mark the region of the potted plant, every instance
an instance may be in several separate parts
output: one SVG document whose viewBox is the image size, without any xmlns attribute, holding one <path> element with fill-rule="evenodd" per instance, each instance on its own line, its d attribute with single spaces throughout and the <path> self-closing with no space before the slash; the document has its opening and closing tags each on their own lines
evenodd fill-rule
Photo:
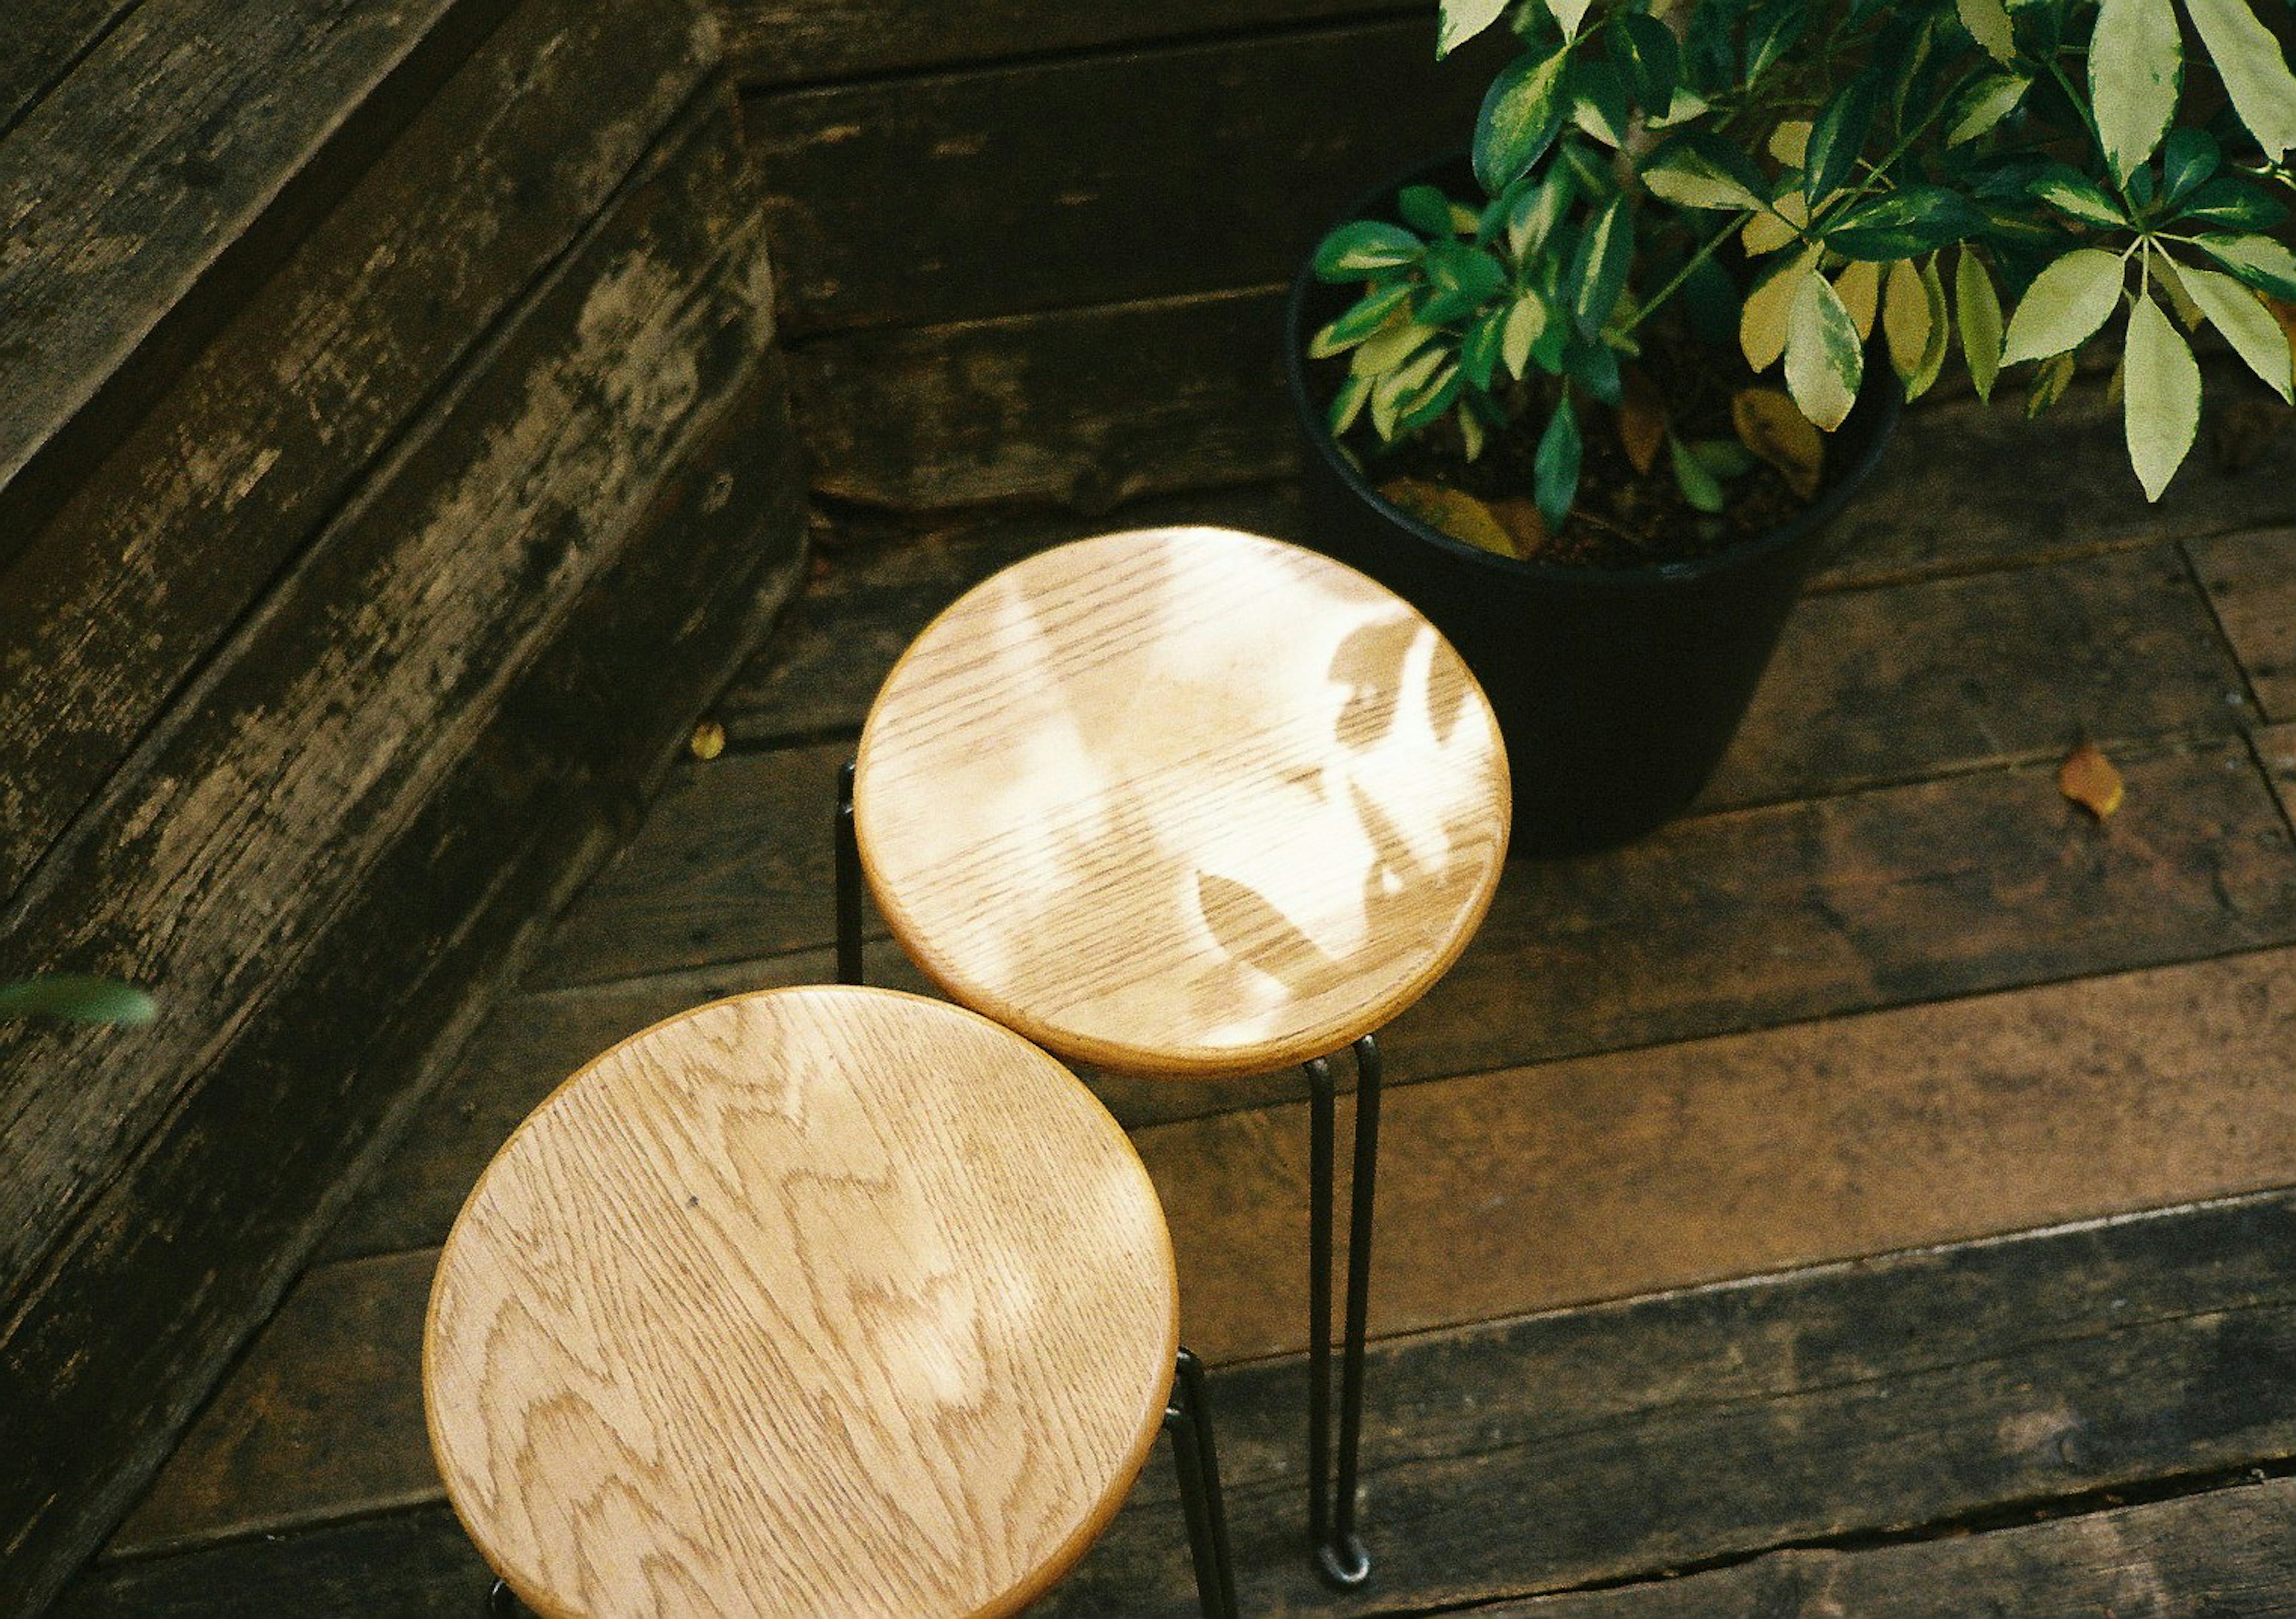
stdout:
<svg viewBox="0 0 2296 1619">
<path fill-rule="evenodd" d="M 1292 289 L 1289 384 L 1307 436 L 1310 530 L 1320 545 L 1413 599 L 1459 648 L 1499 709 L 1515 777 L 1517 847 L 1552 854 L 1602 846 L 1644 832 L 1688 805 L 1728 744 L 1830 517 L 1874 462 L 1898 405 L 1931 387 L 1956 347 L 1978 395 L 1990 397 L 2001 371 L 2030 364 L 2029 413 L 2062 395 L 2086 345 L 2117 343 L 2129 459 L 2146 498 L 2158 498 L 2195 438 L 2201 381 L 2189 336 L 2207 328 L 2288 399 L 2296 257 L 2274 233 L 2289 218 L 2296 86 L 2283 45 L 2244 0 L 1441 0 L 1439 55 L 1504 22 L 1521 47 L 1489 86 L 1468 152 L 1381 188 L 1327 234 Z"/>
</svg>

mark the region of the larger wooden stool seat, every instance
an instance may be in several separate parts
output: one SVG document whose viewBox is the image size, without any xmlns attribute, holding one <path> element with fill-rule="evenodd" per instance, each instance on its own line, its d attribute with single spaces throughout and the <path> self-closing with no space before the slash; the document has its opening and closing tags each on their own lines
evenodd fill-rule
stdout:
<svg viewBox="0 0 2296 1619">
<path fill-rule="evenodd" d="M 830 987 L 760 993 L 705 1006 L 639 1034 L 576 1074 L 521 1125 L 482 1174 L 447 1240 L 434 1285 L 422 1359 L 429 1433 L 451 1501 L 481 1553 L 522 1601 L 547 1619 L 687 1615 L 919 1619 L 1013 1614 L 1074 1563 L 1117 1509 L 1174 1406 L 1178 1309 L 1169 1239 L 1147 1173 L 1113 1119 L 1057 1061 L 965 1010 L 887 991 Z M 1191 1424 L 1181 1466 L 1193 1528 L 1217 1529 L 1217 1471 Z M 1199 1574 L 1224 1580 L 1224 1530 L 1197 1542 Z"/>
<path fill-rule="evenodd" d="M 859 869 L 893 936 L 936 985 L 1063 1057 L 1131 1075 L 1220 1078 L 1307 1065 L 1315 1109 L 1311 1229 L 1311 1532 L 1333 1580 L 1352 1584 L 1369 1566 L 1352 1524 L 1378 1082 L 1374 1031 L 1426 992 L 1464 948 L 1489 904 L 1502 868 L 1510 805 L 1505 752 L 1493 714 L 1464 663 L 1423 616 L 1378 584 L 1316 553 L 1233 529 L 1173 527 L 1108 535 L 1054 548 L 1006 568 L 964 595 L 926 627 L 895 666 L 868 715 L 840 806 L 840 974 L 859 979 Z M 1349 1316 L 1335 1497 L 1326 1495 L 1332 1053 L 1353 1046 L 1358 1070 Z"/>
</svg>

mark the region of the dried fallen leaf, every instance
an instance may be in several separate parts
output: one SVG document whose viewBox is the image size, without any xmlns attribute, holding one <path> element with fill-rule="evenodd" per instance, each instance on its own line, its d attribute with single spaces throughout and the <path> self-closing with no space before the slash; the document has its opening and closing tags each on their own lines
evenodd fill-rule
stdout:
<svg viewBox="0 0 2296 1619">
<path fill-rule="evenodd" d="M 1637 367 L 1628 366 L 1621 369 L 1623 393 L 1617 414 L 1620 440 L 1636 472 L 1646 474 L 1652 469 L 1664 440 L 1669 421 L 1663 397 L 1647 375 Z"/>
<path fill-rule="evenodd" d="M 2102 822 L 2119 808 L 2125 792 L 2122 776 L 2112 764 L 2093 743 L 2084 742 L 2073 749 L 2062 763 L 2058 774 L 2059 788 L 2065 797 L 2090 811 Z"/>
<path fill-rule="evenodd" d="M 704 762 L 714 759 L 723 753 L 727 739 L 723 724 L 713 719 L 704 719 L 697 724 L 689 740 L 689 748 L 694 757 Z"/>
<path fill-rule="evenodd" d="M 1419 520 L 1469 544 L 1509 558 L 1519 557 L 1514 538 L 1488 504 L 1466 492 L 1421 479 L 1397 477 L 1377 487 L 1380 496 Z"/>
<path fill-rule="evenodd" d="M 1824 449 L 1822 435 L 1782 389 L 1748 388 L 1737 391 L 1732 400 L 1733 420 L 1740 440 L 1747 449 L 1776 469 L 1799 497 L 1808 500 L 1816 493 L 1822 470 Z"/>
<path fill-rule="evenodd" d="M 1490 511 L 1506 530 L 1514 544 L 1516 555 L 1524 559 L 1533 558 L 1546 546 L 1551 536 L 1544 519 L 1534 500 L 1527 497 L 1515 497 L 1487 503 Z"/>
</svg>

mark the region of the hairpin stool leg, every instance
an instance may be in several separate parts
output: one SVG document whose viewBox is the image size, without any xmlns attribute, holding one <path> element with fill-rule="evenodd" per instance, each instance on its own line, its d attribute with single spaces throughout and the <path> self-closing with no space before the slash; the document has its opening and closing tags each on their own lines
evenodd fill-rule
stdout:
<svg viewBox="0 0 2296 1619">
<path fill-rule="evenodd" d="M 1180 1493 L 1189 1536 L 1201 1611 L 1207 1619 L 1237 1619 L 1234 1569 L 1201 1364 L 1185 1346 L 1178 1352 L 1175 1381 L 1163 1420 L 1173 1439 Z"/>
<path fill-rule="evenodd" d="M 488 1595 L 485 1609 L 488 1619 L 526 1619 L 530 1612 L 517 1599 L 506 1582 L 498 1578 L 494 1582 Z"/>
<path fill-rule="evenodd" d="M 855 762 L 849 760 L 840 768 L 835 830 L 834 864 L 836 928 L 836 970 L 839 984 L 858 985 L 864 982 L 861 909 L 862 883 L 854 809 Z"/>
<path fill-rule="evenodd" d="M 1332 1274 L 1333 1253 L 1335 1134 L 1333 1083 L 1328 1059 L 1317 1058 L 1305 1066 L 1310 1083 L 1309 1412 L 1310 1537 L 1320 1570 L 1328 1582 L 1341 1589 L 1359 1585 L 1369 1576 L 1371 1558 L 1355 1526 L 1358 1473 L 1381 1079 L 1380 1058 L 1374 1040 L 1367 1034 L 1353 1045 L 1357 1076 L 1347 1289 L 1336 1463 L 1333 1468 L 1331 1401 Z"/>
</svg>

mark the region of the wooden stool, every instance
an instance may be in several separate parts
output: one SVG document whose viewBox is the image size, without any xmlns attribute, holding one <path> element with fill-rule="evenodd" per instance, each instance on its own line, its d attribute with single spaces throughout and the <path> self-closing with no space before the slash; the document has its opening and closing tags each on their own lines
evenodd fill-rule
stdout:
<svg viewBox="0 0 2296 1619">
<path fill-rule="evenodd" d="M 1062 1067 L 1007 1030 L 958 1007 L 889 991 L 830 986 L 758 993 L 701 1007 L 625 1041 L 564 1083 L 520 1127 L 482 1174 L 445 1244 L 431 1296 L 422 1361 L 430 1443 L 456 1513 L 506 1589 L 547 1619 L 634 1619 L 637 1615 L 941 1619 L 1013 1614 L 1066 1572 L 1117 1511 L 1161 1427 L 1173 1428 L 1201 1594 L 1212 1619 L 1234 1615 L 1233 1586 L 1200 1370 L 1177 1345 L 1177 1288 L 1168 1235 L 1148 1174 L 1116 1122 Z"/>
<path fill-rule="evenodd" d="M 1317 1559 L 1334 1583 L 1357 1584 L 1370 1566 L 1354 1523 L 1380 1077 L 1374 1031 L 1420 996 L 1456 959 L 1485 912 L 1500 874 L 1510 809 L 1505 752 L 1489 707 L 1458 657 L 1414 609 L 1365 576 L 1305 550 L 1230 530 L 1188 527 L 1113 534 L 1054 548 L 1007 568 L 962 597 L 925 629 L 896 666 L 870 711 L 837 818 L 840 977 L 859 981 L 862 877 L 898 942 L 936 985 L 1060 1055 L 1128 1075 L 1221 1078 L 1304 1065 L 1311 1084 L 1309 1528 Z M 1334 1479 L 1330 1395 L 1334 1106 L 1329 1055 L 1352 1046 L 1357 1074 L 1348 1293 Z"/>
</svg>

